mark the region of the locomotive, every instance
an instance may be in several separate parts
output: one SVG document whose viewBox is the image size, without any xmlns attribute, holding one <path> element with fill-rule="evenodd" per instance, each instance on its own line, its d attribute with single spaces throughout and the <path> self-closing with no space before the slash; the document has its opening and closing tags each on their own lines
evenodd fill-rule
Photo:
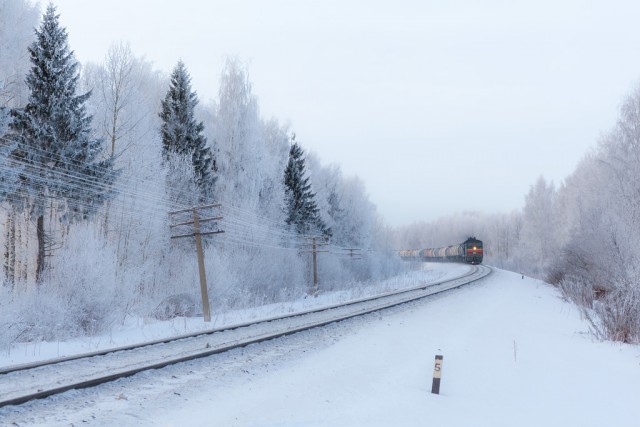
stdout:
<svg viewBox="0 0 640 427">
<path fill-rule="evenodd" d="M 467 240 L 460 244 L 439 248 L 418 249 L 410 250 L 400 250 L 399 254 L 402 259 L 407 261 L 452 262 L 462 262 L 472 264 L 478 264 L 482 263 L 483 257 L 483 242 L 473 237 L 469 237 Z"/>
</svg>

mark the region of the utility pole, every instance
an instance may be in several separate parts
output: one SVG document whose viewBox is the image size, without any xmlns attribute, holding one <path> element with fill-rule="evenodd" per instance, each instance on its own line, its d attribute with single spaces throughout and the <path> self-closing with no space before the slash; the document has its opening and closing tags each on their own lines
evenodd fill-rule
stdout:
<svg viewBox="0 0 640 427">
<path fill-rule="evenodd" d="M 172 218 L 172 224 L 170 224 L 170 229 L 174 229 L 180 227 L 193 226 L 193 232 L 187 234 L 171 235 L 172 239 L 191 237 L 195 237 L 200 283 L 202 304 L 203 306 L 203 316 L 205 322 L 210 322 L 211 318 L 209 301 L 204 262 L 204 258 L 202 242 L 202 236 L 205 235 L 219 234 L 225 232 L 222 230 L 207 231 L 203 232 L 201 229 L 201 223 L 212 222 L 222 220 L 223 216 L 216 216 L 203 218 L 199 218 L 198 211 L 208 210 L 220 208 L 221 204 L 212 204 L 175 211 L 169 213 Z M 194 219 L 177 223 L 173 223 L 174 218 L 173 215 L 179 215 L 191 212 Z"/>
<path fill-rule="evenodd" d="M 317 291 L 318 278 L 317 271 L 317 259 L 316 244 L 316 240 L 315 236 L 312 240 L 312 248 L 313 266 L 314 288 L 314 295 Z"/>
<path fill-rule="evenodd" d="M 318 283 L 317 260 L 317 253 L 327 253 L 330 251 L 324 250 L 318 250 L 318 247 L 327 246 L 328 242 L 326 237 L 310 236 L 304 238 L 311 241 L 311 243 L 305 243 L 303 246 L 311 247 L 311 250 L 305 250 L 300 253 L 312 253 L 313 283 L 313 294 L 317 296 L 318 288 Z"/>
<path fill-rule="evenodd" d="M 362 253 L 361 254 L 362 249 L 358 248 L 340 248 L 344 251 L 348 251 L 348 253 L 342 253 L 339 255 L 344 255 L 349 256 L 351 260 L 363 260 Z"/>
</svg>

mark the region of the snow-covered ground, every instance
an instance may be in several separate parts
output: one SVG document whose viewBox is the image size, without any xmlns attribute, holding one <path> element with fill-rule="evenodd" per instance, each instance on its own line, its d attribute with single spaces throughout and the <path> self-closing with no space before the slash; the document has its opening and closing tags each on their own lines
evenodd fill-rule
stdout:
<svg viewBox="0 0 640 427">
<path fill-rule="evenodd" d="M 187 318 L 178 318 L 166 321 L 160 321 L 154 318 L 128 318 L 123 325 L 115 325 L 109 333 L 96 336 L 90 336 L 64 341 L 24 343 L 14 343 L 7 349 L 0 352 L 0 367 L 16 365 L 120 347 L 138 343 L 162 339 L 200 331 L 212 329 L 314 309 L 385 292 L 458 277 L 470 270 L 468 265 L 452 264 L 426 263 L 421 268 L 387 280 L 367 286 L 357 286 L 348 290 L 336 292 L 320 292 L 317 297 L 310 297 L 296 301 L 270 304 L 255 308 L 218 313 L 213 310 L 211 322 L 205 323 L 201 317 Z"/>
<path fill-rule="evenodd" d="M 224 354 L 147 373 L 89 390 L 71 392 L 18 407 L 0 409 L 0 423 L 20 425 L 287 426 L 412 426 L 435 425 L 458 426 L 637 426 L 640 415 L 637 392 L 640 385 L 640 347 L 593 341 L 576 308 L 561 299 L 556 289 L 537 281 L 499 270 L 477 284 L 391 310 Z M 441 395 L 430 394 L 434 355 L 444 355 Z"/>
</svg>

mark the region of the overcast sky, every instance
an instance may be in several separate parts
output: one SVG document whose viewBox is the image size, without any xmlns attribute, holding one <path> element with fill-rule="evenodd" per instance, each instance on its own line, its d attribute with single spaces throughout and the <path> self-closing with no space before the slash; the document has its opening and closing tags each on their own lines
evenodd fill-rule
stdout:
<svg viewBox="0 0 640 427">
<path fill-rule="evenodd" d="M 258 97 L 262 116 L 290 124 L 304 148 L 315 152 L 325 164 L 338 162 L 345 174 L 361 177 L 380 214 L 392 225 L 433 219 L 462 211 L 507 212 L 522 207 L 525 193 L 541 174 L 559 185 L 604 132 L 614 126 L 622 100 L 640 81 L 640 1 L 537 1 L 325 0 L 200 0 L 55 0 L 62 23 L 69 32 L 70 46 L 80 61 L 102 61 L 112 41 L 128 41 L 135 55 L 145 57 L 168 74 L 180 58 L 185 62 L 202 103 L 217 98 L 219 78 L 226 55 L 236 56 L 248 66 L 254 94 Z"/>
</svg>

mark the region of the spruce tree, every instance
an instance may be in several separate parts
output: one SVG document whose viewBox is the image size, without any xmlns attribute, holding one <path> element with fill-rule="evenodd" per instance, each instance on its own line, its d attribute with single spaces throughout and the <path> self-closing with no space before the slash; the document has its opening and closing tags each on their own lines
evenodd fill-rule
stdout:
<svg viewBox="0 0 640 427">
<path fill-rule="evenodd" d="M 308 177 L 305 177 L 305 160 L 303 156 L 303 151 L 299 145 L 295 140 L 295 135 L 290 149 L 288 162 L 284 175 L 285 195 L 286 223 L 294 228 L 299 234 L 318 233 L 329 236 L 330 232 L 320 217 L 315 198 L 315 193 L 312 192 Z"/>
<path fill-rule="evenodd" d="M 183 62 L 179 61 L 171 76 L 170 87 L 162 103 L 162 110 L 159 115 L 162 120 L 161 131 L 163 150 L 163 159 L 168 162 L 174 154 L 189 157 L 194 169 L 196 183 L 204 199 L 211 198 L 215 181 L 213 174 L 215 170 L 215 162 L 210 149 L 206 144 L 206 139 L 203 135 L 204 123 L 196 121 L 194 114 L 195 108 L 198 103 L 197 94 L 191 90 L 191 79 Z"/>
<path fill-rule="evenodd" d="M 20 199 L 32 216 L 36 218 L 38 246 L 36 277 L 40 282 L 45 265 L 45 231 L 44 217 L 46 208 L 53 207 L 62 220 L 67 223 L 89 217 L 112 193 L 112 185 L 117 175 L 110 160 L 97 160 L 103 151 L 103 141 L 92 137 L 91 123 L 92 117 L 87 113 L 85 104 L 91 93 L 77 95 L 76 91 L 79 78 L 79 66 L 67 44 L 67 32 L 59 23 L 59 18 L 53 5 L 49 4 L 40 27 L 35 30 L 36 40 L 28 49 L 32 66 L 26 78 L 29 95 L 28 103 L 24 108 L 11 110 L 12 120 L 10 124 L 11 136 L 16 146 L 11 156 L 25 167 L 20 176 L 20 186 L 14 200 Z"/>
</svg>

